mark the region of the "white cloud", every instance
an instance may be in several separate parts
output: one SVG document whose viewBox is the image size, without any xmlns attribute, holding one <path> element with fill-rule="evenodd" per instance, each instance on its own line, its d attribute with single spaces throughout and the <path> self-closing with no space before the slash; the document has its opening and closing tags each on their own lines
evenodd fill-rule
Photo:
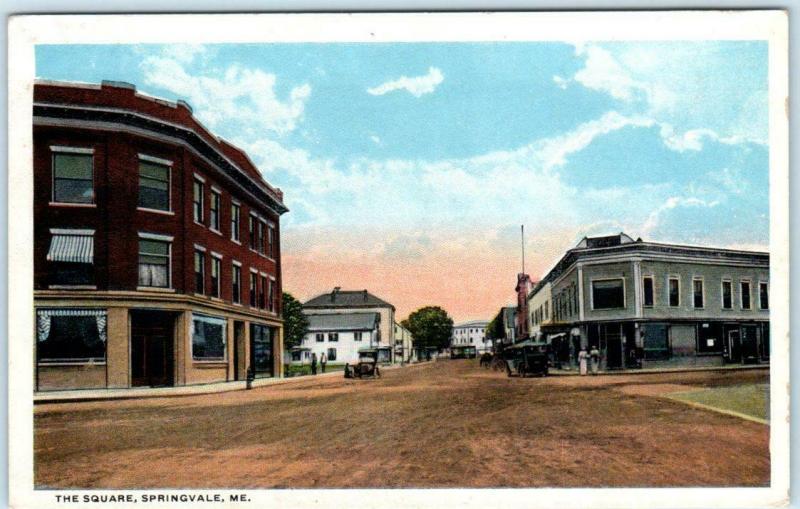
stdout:
<svg viewBox="0 0 800 509">
<path fill-rule="evenodd" d="M 674 196 L 669 198 L 665 202 L 654 209 L 650 214 L 642 226 L 642 235 L 649 235 L 661 224 L 662 216 L 669 211 L 681 207 L 692 207 L 711 208 L 719 205 L 719 201 L 708 201 L 694 197 L 684 197 Z"/>
<path fill-rule="evenodd" d="M 444 76 L 439 68 L 434 67 L 430 67 L 426 75 L 414 77 L 408 77 L 404 75 L 397 79 L 383 83 L 375 87 L 368 88 L 367 92 L 372 95 L 382 95 L 397 90 L 405 90 L 416 97 L 431 93 L 443 82 Z"/>
<path fill-rule="evenodd" d="M 370 135 L 370 140 L 377 145 L 382 145 L 382 140 L 376 135 Z"/>
<path fill-rule="evenodd" d="M 171 44 L 164 47 L 162 54 L 165 58 L 173 59 L 182 64 L 188 64 L 194 61 L 197 56 L 207 54 L 208 50 L 204 45 L 198 44 Z"/>
</svg>

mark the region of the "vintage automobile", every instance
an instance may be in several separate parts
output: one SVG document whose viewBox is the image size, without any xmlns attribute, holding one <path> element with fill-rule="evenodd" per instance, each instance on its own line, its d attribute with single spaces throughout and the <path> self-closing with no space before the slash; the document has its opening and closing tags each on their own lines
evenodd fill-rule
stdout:
<svg viewBox="0 0 800 509">
<path fill-rule="evenodd" d="M 477 357 L 477 350 L 475 346 L 471 345 L 457 345 L 451 347 L 451 352 L 450 359 L 473 359 Z"/>
<path fill-rule="evenodd" d="M 527 340 L 506 348 L 503 352 L 503 357 L 506 363 L 506 370 L 509 377 L 516 375 L 522 377 L 535 374 L 543 376 L 547 376 L 548 372 L 548 349 L 546 343 Z"/>
<path fill-rule="evenodd" d="M 345 378 L 366 378 L 364 377 L 380 378 L 381 376 L 378 364 L 378 349 L 374 348 L 363 348 L 358 351 L 359 357 L 358 362 L 352 366 L 345 364 L 344 375 Z"/>
</svg>

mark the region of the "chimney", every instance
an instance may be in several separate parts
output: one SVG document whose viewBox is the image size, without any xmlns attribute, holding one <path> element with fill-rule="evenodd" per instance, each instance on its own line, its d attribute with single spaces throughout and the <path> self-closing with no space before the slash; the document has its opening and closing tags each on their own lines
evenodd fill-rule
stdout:
<svg viewBox="0 0 800 509">
<path fill-rule="evenodd" d="M 341 289 L 341 287 L 337 287 L 339 286 L 335 287 L 331 293 L 331 302 L 334 302 L 337 294 Z"/>
<path fill-rule="evenodd" d="M 364 290 L 363 291 L 363 299 L 365 303 L 367 301 L 368 293 L 366 289 Z"/>
</svg>

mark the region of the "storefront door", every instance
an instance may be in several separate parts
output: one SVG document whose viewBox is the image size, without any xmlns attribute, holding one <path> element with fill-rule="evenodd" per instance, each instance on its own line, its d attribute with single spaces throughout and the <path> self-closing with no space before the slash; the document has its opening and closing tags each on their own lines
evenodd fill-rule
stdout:
<svg viewBox="0 0 800 509">
<path fill-rule="evenodd" d="M 741 362 L 740 333 L 739 329 L 728 329 L 727 339 L 728 361 L 734 363 Z"/>
<path fill-rule="evenodd" d="M 251 324 L 250 335 L 251 368 L 256 378 L 274 377 L 274 354 L 273 331 L 270 327 L 255 324 Z"/>
<path fill-rule="evenodd" d="M 165 312 L 149 311 L 131 311 L 131 382 L 133 386 L 169 386 L 174 385 L 173 370 L 174 366 L 173 347 L 173 337 L 174 315 Z"/>
</svg>

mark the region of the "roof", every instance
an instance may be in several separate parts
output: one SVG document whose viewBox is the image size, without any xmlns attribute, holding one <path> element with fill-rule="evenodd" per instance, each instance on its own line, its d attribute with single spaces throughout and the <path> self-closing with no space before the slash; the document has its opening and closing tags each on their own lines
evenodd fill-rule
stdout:
<svg viewBox="0 0 800 509">
<path fill-rule="evenodd" d="M 342 290 L 338 287 L 333 289 L 330 293 L 326 293 L 313 298 L 303 304 L 303 308 L 361 308 L 388 307 L 394 310 L 394 306 L 365 290 L 352 291 Z"/>
<path fill-rule="evenodd" d="M 378 322 L 379 318 L 378 313 L 340 313 L 336 314 L 328 314 L 306 315 L 309 321 L 308 331 L 312 332 L 319 331 L 356 331 L 373 330 Z"/>
<path fill-rule="evenodd" d="M 486 327 L 489 322 L 485 320 L 471 320 L 473 321 L 468 321 L 457 324 L 453 326 L 453 328 L 478 327 Z"/>
</svg>

